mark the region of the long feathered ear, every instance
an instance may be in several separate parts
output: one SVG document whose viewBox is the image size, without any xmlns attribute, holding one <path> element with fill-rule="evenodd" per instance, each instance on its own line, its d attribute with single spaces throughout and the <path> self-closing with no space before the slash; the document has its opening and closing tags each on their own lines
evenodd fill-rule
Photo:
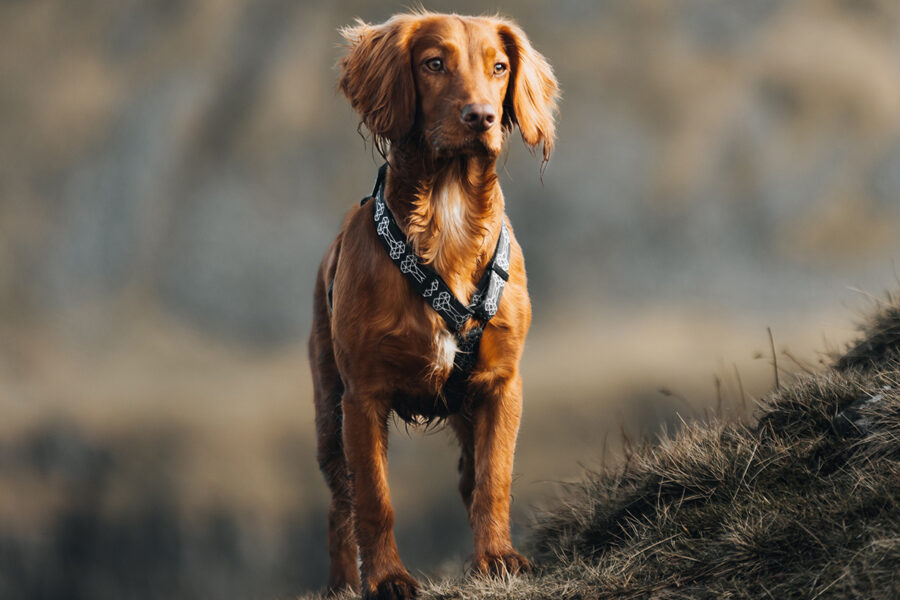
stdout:
<svg viewBox="0 0 900 600">
<path fill-rule="evenodd" d="M 355 25 L 339 30 L 349 44 L 349 51 L 340 61 L 339 88 L 349 100 L 354 109 L 360 114 L 362 124 L 372 133 L 374 143 L 382 154 L 386 154 L 387 143 L 399 140 L 411 130 L 415 119 L 416 99 L 409 44 L 414 30 L 414 20 L 398 15 L 381 25 L 373 26 L 358 20 Z"/>
<path fill-rule="evenodd" d="M 543 143 L 542 154 L 544 163 L 548 160 L 555 142 L 555 116 L 559 94 L 557 81 L 550 66 L 544 57 L 533 48 L 523 31 L 513 23 L 502 21 L 497 28 L 505 46 L 511 65 L 511 73 L 504 103 L 503 125 L 508 129 L 518 125 L 523 140 L 529 147 L 534 148 L 539 144 Z"/>
</svg>

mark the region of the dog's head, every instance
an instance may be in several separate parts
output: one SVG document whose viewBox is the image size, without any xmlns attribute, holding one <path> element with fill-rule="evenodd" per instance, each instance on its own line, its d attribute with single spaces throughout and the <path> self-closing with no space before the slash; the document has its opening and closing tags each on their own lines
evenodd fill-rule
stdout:
<svg viewBox="0 0 900 600">
<path fill-rule="evenodd" d="M 339 87 L 359 113 L 363 124 L 369 129 L 379 150 L 384 153 L 388 144 L 415 138 L 437 156 L 485 153 L 494 156 L 500 152 L 506 132 L 518 124 L 523 140 L 532 148 L 542 145 L 543 160 L 547 160 L 554 144 L 557 82 L 546 59 L 534 50 L 522 30 L 510 21 L 493 17 L 467 17 L 424 13 L 395 16 L 381 25 L 371 25 L 360 22 L 341 31 L 351 47 L 340 63 Z"/>
</svg>

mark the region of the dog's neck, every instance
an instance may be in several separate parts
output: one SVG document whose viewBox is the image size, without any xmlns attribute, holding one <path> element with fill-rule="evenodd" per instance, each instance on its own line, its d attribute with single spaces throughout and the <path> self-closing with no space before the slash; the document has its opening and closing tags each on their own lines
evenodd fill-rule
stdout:
<svg viewBox="0 0 900 600">
<path fill-rule="evenodd" d="M 389 168 L 386 184 L 386 201 L 419 256 L 437 270 L 460 299 L 466 302 L 486 264 L 491 258 L 499 233 L 504 210 L 503 197 L 497 180 L 494 157 L 462 156 L 445 159 L 435 159 L 422 153 L 420 149 L 397 146 L 388 155 Z"/>
</svg>

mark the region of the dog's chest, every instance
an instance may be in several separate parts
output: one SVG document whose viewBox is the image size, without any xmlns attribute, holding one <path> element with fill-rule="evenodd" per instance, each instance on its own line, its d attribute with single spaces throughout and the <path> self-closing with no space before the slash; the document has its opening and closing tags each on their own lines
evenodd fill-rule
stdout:
<svg viewBox="0 0 900 600">
<path fill-rule="evenodd" d="M 403 385 L 396 387 L 392 401 L 392 408 L 401 419 L 408 422 L 426 422 L 436 419 L 442 419 L 463 409 L 467 396 L 465 383 L 460 389 L 455 368 L 455 360 L 458 350 L 456 335 L 443 327 L 433 334 L 431 346 L 427 352 L 420 356 L 425 362 L 426 367 L 422 377 L 411 377 L 412 373 L 408 371 L 401 379 Z M 453 386 L 447 387 L 452 381 L 456 382 Z"/>
<path fill-rule="evenodd" d="M 438 221 L 437 235 L 439 247 L 444 247 L 451 250 L 466 243 L 467 239 L 466 214 L 466 203 L 463 190 L 456 181 L 439 186 L 435 191 L 433 195 L 436 217 Z"/>
<path fill-rule="evenodd" d="M 484 239 L 476 239 L 469 222 L 470 216 L 468 202 L 463 188 L 458 181 L 448 181 L 435 188 L 431 198 L 434 208 L 434 218 L 429 245 L 434 248 L 433 265 L 440 273 L 457 297 L 463 299 L 468 298 L 474 289 L 470 273 L 458 270 L 458 265 L 471 265 L 475 263 L 484 243 Z"/>
<path fill-rule="evenodd" d="M 432 373 L 435 379 L 444 380 L 450 373 L 454 365 L 454 361 L 458 346 L 455 336 L 446 330 L 439 330 L 434 337 L 434 342 L 432 354 Z"/>
</svg>

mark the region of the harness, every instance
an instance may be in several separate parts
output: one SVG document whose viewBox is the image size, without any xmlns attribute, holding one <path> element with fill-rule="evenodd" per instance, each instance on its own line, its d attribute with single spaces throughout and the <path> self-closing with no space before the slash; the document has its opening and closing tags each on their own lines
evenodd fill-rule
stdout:
<svg viewBox="0 0 900 600">
<path fill-rule="evenodd" d="M 504 220 L 494 253 L 469 302 L 465 304 L 458 299 L 447 284 L 435 270 L 417 255 L 385 202 L 385 181 L 388 165 L 386 162 L 379 170 L 372 195 L 361 200 L 360 206 L 374 199 L 374 221 L 377 234 L 390 258 L 426 303 L 442 317 L 457 343 L 457 351 L 454 357 L 454 365 L 441 393 L 445 406 L 435 408 L 443 416 L 459 412 L 465 393 L 467 380 L 477 362 L 479 348 L 484 328 L 497 311 L 504 287 L 509 277 L 510 247 L 510 235 Z M 463 332 L 463 328 L 472 319 L 479 324 Z M 332 304 L 333 280 L 328 292 L 329 305 Z"/>
</svg>

